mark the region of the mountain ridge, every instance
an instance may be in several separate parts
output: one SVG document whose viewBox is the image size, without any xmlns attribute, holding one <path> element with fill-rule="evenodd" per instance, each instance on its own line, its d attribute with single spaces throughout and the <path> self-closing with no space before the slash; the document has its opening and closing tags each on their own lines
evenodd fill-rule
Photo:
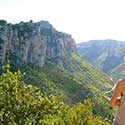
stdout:
<svg viewBox="0 0 125 125">
<path fill-rule="evenodd" d="M 125 49 L 124 51 L 125 46 L 125 42 L 123 40 L 122 42 L 120 41 L 112 40 L 109 39 L 105 40 L 94 40 L 84 43 L 78 44 L 77 46 L 77 50 L 80 56 L 84 58 L 89 62 L 98 68 L 99 68 L 105 72 L 107 73 L 118 65 L 122 63 L 123 63 L 123 58 L 125 54 Z"/>
</svg>

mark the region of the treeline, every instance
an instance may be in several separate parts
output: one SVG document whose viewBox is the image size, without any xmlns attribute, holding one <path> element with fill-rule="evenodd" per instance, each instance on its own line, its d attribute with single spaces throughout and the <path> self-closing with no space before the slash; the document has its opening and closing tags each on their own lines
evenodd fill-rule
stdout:
<svg viewBox="0 0 125 125">
<path fill-rule="evenodd" d="M 40 89 L 31 85 L 27 85 L 22 79 L 23 75 L 20 71 L 12 72 L 10 70 L 10 66 L 8 63 L 7 65 L 3 67 L 3 72 L 0 76 L 0 125 L 111 125 L 107 120 L 99 116 L 94 115 L 92 112 L 94 105 L 91 100 L 85 100 L 81 103 L 78 103 L 74 105 L 69 105 L 63 102 L 63 101 L 60 97 L 56 96 L 50 95 L 49 96 L 44 93 L 42 93 Z"/>
</svg>

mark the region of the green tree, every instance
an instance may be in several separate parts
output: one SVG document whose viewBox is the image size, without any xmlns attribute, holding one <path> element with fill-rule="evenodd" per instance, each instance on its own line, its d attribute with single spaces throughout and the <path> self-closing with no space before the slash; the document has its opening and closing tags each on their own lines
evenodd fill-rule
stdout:
<svg viewBox="0 0 125 125">
<path fill-rule="evenodd" d="M 34 86 L 25 84 L 22 79 L 23 75 L 20 71 L 15 72 L 11 72 L 10 70 L 10 66 L 8 63 L 7 65 L 3 67 L 4 71 L 0 76 L 0 125 L 98 125 L 96 124 L 103 125 L 112 125 L 109 123 L 104 119 L 102 117 L 96 116 L 92 113 L 93 107 L 94 106 L 91 100 L 86 100 L 82 103 L 80 103 L 73 105 L 72 106 L 64 103 L 60 97 L 55 96 L 51 95 L 49 96 L 42 93 L 39 88 L 35 87 Z"/>
</svg>

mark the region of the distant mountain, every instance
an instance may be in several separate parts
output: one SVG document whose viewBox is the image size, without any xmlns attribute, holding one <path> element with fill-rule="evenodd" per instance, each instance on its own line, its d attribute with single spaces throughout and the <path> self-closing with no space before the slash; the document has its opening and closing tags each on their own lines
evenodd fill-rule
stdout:
<svg viewBox="0 0 125 125">
<path fill-rule="evenodd" d="M 118 66 L 118 65 L 123 63 L 123 58 L 125 54 L 125 42 L 123 41 L 119 41 L 107 39 L 108 40 L 92 40 L 88 42 L 77 44 L 77 48 L 79 55 L 85 59 L 96 67 L 101 69 L 102 70 L 106 73 L 112 72 L 110 71 L 112 70 Z"/>
<path fill-rule="evenodd" d="M 39 87 L 45 93 L 49 95 L 51 94 L 56 95 L 61 95 L 67 103 L 74 103 L 79 102 L 87 98 L 92 99 L 95 104 L 95 107 L 93 112 L 104 117 L 112 116 L 110 109 L 108 107 L 108 101 L 104 98 L 105 92 L 112 87 L 112 83 L 106 74 L 96 69 L 90 64 L 84 60 L 79 57 L 77 53 L 75 42 L 71 36 L 71 35 L 62 32 L 58 32 L 49 22 L 45 21 L 41 21 L 36 23 L 31 22 L 21 22 L 18 24 L 11 24 L 1 19 L 0 24 L 0 64 L 2 65 L 6 63 L 9 58 L 13 70 L 22 69 L 20 70 L 27 73 L 24 79 L 28 84 L 32 84 Z"/>
</svg>

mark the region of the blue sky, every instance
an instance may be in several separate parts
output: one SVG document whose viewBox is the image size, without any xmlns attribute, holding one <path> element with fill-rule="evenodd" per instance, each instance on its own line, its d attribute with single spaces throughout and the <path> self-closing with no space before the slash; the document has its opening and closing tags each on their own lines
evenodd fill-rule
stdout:
<svg viewBox="0 0 125 125">
<path fill-rule="evenodd" d="M 4 19 L 12 23 L 17 23 L 21 21 L 27 21 L 32 20 L 37 21 L 46 20 L 50 22 L 57 30 L 65 32 L 71 34 L 74 39 L 78 42 L 82 42 L 87 41 L 93 39 L 108 39 L 125 40 L 125 0 L 0 0 L 0 19 Z"/>
</svg>

